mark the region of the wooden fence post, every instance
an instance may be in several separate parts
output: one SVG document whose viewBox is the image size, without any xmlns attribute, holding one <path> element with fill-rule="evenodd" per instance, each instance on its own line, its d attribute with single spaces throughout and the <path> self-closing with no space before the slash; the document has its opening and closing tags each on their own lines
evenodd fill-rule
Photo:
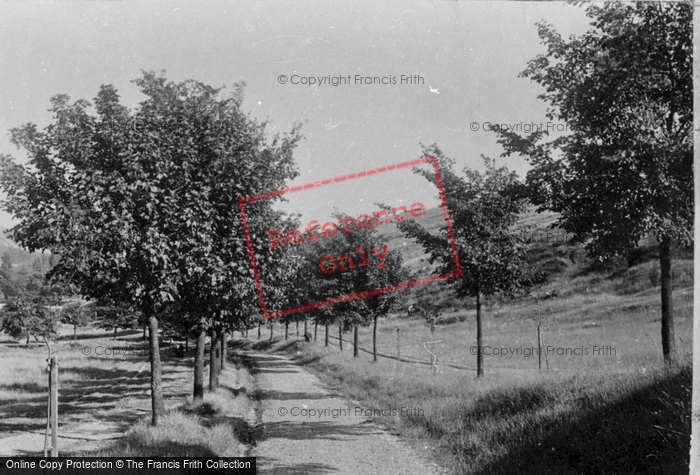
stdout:
<svg viewBox="0 0 700 475">
<path fill-rule="evenodd" d="M 57 442 L 58 434 L 58 365 L 57 358 L 54 354 L 49 361 L 49 399 L 47 419 L 47 436 L 49 425 L 51 429 L 51 458 L 58 457 L 58 446 Z M 45 438 L 44 456 L 46 456 L 46 436 Z"/>
<path fill-rule="evenodd" d="M 537 327 L 538 347 L 538 369 L 541 374 L 541 372 L 542 367 L 541 363 L 542 357 L 542 353 L 541 332 L 541 326 L 539 322 L 538 323 Z"/>
<path fill-rule="evenodd" d="M 401 367 L 401 361 L 400 342 L 400 328 L 398 328 L 396 329 L 397 337 L 397 359 L 399 367 Z"/>
</svg>

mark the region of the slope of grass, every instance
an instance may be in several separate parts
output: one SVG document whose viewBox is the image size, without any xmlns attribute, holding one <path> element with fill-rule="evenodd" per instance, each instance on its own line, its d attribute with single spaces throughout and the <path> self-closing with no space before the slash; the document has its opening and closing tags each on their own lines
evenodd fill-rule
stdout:
<svg viewBox="0 0 700 475">
<path fill-rule="evenodd" d="M 187 414 L 180 411 L 172 411 L 165 415 L 158 426 L 152 426 L 149 419 L 143 419 L 131 428 L 124 438 L 114 446 L 88 455 L 103 457 L 200 457 L 223 456 L 243 456 L 242 444 L 238 440 L 230 425 L 223 423 L 208 427 L 203 424 L 201 418 L 192 414 Z"/>
<path fill-rule="evenodd" d="M 671 369 L 651 368 L 643 373 L 587 373 L 579 375 L 493 372 L 478 380 L 469 373 L 446 369 L 434 376 L 426 367 L 381 361 L 377 364 L 351 357 L 352 352 L 339 353 L 336 349 L 301 342 L 246 342 L 237 344 L 255 348 L 282 349 L 299 363 L 319 376 L 328 386 L 362 403 L 366 408 L 379 410 L 394 409 L 397 416 L 377 416 L 374 420 L 403 435 L 415 449 L 456 473 L 475 474 L 599 474 L 683 473 L 688 464 L 691 373 L 688 364 Z"/>
</svg>

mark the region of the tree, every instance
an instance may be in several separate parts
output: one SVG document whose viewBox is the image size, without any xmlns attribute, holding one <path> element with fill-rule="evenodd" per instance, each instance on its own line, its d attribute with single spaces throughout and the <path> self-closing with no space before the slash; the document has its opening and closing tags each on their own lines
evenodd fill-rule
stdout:
<svg viewBox="0 0 700 475">
<path fill-rule="evenodd" d="M 342 253 L 336 255 L 345 255 L 351 252 L 357 253 L 361 249 L 375 265 L 370 265 L 342 274 L 350 282 L 346 287 L 351 289 L 353 294 L 360 294 L 377 289 L 388 288 L 408 281 L 408 272 L 402 268 L 403 262 L 401 254 L 395 250 L 390 249 L 385 239 L 377 236 L 377 227 L 373 226 L 367 229 L 359 229 L 355 232 L 343 235 L 345 239 L 345 248 Z M 366 297 L 348 302 L 349 315 L 355 316 L 354 357 L 358 356 L 359 345 L 358 338 L 358 325 L 373 324 L 373 361 L 377 363 L 377 335 L 378 319 L 387 315 L 399 305 L 405 295 L 405 291 L 394 291 Z"/>
<path fill-rule="evenodd" d="M 133 114 L 119 103 L 119 97 L 113 86 L 103 86 L 95 100 L 96 117 L 88 113 L 89 102 L 81 100 L 71 104 L 65 94 L 52 99 L 53 122 L 41 132 L 31 123 L 11 131 L 13 142 L 29 151 L 29 164 L 20 166 L 7 156 L 0 157 L 0 185 L 7 196 L 3 206 L 20 221 L 10 232 L 14 240 L 31 250 L 48 249 L 60 259 L 49 275 L 54 282 L 71 283 L 79 289 L 82 296 L 126 305 L 140 311 L 149 324 L 153 421 L 156 425 L 164 412 L 158 334 L 158 318 L 175 301 L 189 310 L 219 308 L 223 295 L 241 291 L 241 298 L 249 298 L 244 285 L 233 277 L 243 275 L 252 283 L 237 203 L 241 197 L 281 187 L 286 179 L 295 177 L 292 150 L 299 138 L 295 127 L 291 133 L 267 138 L 264 124 L 258 124 L 241 111 L 242 85 L 229 97 L 221 98 L 221 91 L 192 80 L 172 84 L 150 72 L 135 81 L 146 98 Z"/>
<path fill-rule="evenodd" d="M 700 471 L 700 295 L 695 291 L 693 310 L 693 371 L 692 382 L 690 456 L 689 473 L 693 475 Z M 693 174 L 695 211 L 694 218 L 694 282 L 700 282 L 700 235 L 700 195 L 700 130 L 695 128 L 693 136 L 694 141 L 693 158 Z M 694 77 L 700 77 L 700 0 L 693 0 L 693 71 Z M 693 93 L 694 123 L 700 123 L 700 87 L 693 87 Z"/>
<path fill-rule="evenodd" d="M 60 316 L 61 323 L 72 325 L 74 329 L 74 343 L 77 338 L 77 328 L 88 325 L 93 320 L 94 311 L 90 306 L 82 304 L 73 304 L 64 308 L 61 313 Z"/>
<path fill-rule="evenodd" d="M 423 156 L 436 156 L 439 162 L 446 201 L 453 227 L 462 271 L 461 275 L 448 280 L 460 298 L 474 297 L 476 302 L 477 346 L 477 377 L 483 376 L 482 299 L 498 295 L 512 295 L 522 284 L 521 264 L 524 256 L 524 246 L 521 237 L 513 228 L 526 203 L 524 188 L 514 172 L 509 172 L 506 167 L 497 168 L 494 161 L 484 158 L 485 170 L 484 174 L 465 168 L 463 179 L 453 171 L 454 161 L 446 157 L 436 145 L 424 147 Z M 446 228 L 442 227 L 438 235 L 431 234 L 412 219 L 397 223 L 400 230 L 410 237 L 416 239 L 430 256 L 428 262 L 438 264 L 435 272 L 439 274 L 454 272 L 455 264 Z M 438 186 L 437 178 L 433 172 L 418 169 L 414 171 Z"/>
<path fill-rule="evenodd" d="M 675 359 L 671 274 L 671 250 L 674 243 L 687 244 L 692 241 L 693 192 L 692 173 L 692 79 L 691 8 L 689 4 L 641 2 L 632 4 L 608 3 L 587 8 L 594 30 L 566 41 L 547 23 L 538 23 L 539 34 L 548 51 L 531 60 L 520 76 L 530 78 L 546 88 L 539 98 L 548 103 L 547 117 L 565 125 L 567 133 L 548 141 L 548 130 L 539 130 L 524 138 L 513 132 L 499 131 L 506 156 L 517 152 L 530 161 L 532 167 L 527 176 L 531 199 L 541 210 L 550 210 L 560 214 L 557 225 L 584 243 L 589 254 L 603 259 L 629 252 L 648 234 L 655 235 L 659 243 L 662 316 L 661 321 L 662 349 L 665 362 L 670 363 Z"/>
<path fill-rule="evenodd" d="M 106 330 L 113 330 L 114 334 L 113 339 L 116 339 L 118 329 L 126 330 L 138 328 L 140 317 L 139 313 L 133 309 L 123 304 L 111 304 L 99 302 L 90 306 L 90 310 L 94 314 L 93 318 L 97 327 Z"/>
<path fill-rule="evenodd" d="M 2 293 L 4 298 L 10 298 L 18 296 L 21 292 L 13 278 L 12 258 L 9 252 L 5 251 L 0 258 L 0 290 Z"/>
<path fill-rule="evenodd" d="M 299 267 L 299 272 L 305 273 L 296 280 L 302 282 L 296 288 L 298 298 L 311 302 L 333 299 L 342 299 L 326 311 L 326 306 L 303 314 L 304 319 L 311 317 L 327 325 L 334 321 L 340 325 L 340 338 L 344 329 L 354 328 L 354 357 L 359 356 L 358 327 L 373 323 L 373 335 L 374 361 L 377 361 L 377 349 L 376 336 L 378 319 L 388 314 L 396 305 L 402 297 L 402 292 L 390 291 L 351 300 L 341 300 L 346 296 L 370 293 L 375 290 L 398 285 L 406 281 L 409 274 L 402 268 L 402 258 L 400 253 L 395 250 L 390 250 L 385 240 L 378 235 L 376 225 L 363 230 L 359 225 L 353 232 L 341 234 L 331 239 L 321 239 L 305 244 L 301 251 L 305 264 Z M 332 217 L 337 220 L 337 228 L 342 228 L 342 222 L 351 217 L 337 211 Z M 335 261 L 335 255 L 338 259 L 337 267 Z"/>
<path fill-rule="evenodd" d="M 29 299 L 25 297 L 20 297 L 8 303 L 0 312 L 0 317 L 2 321 L 0 328 L 12 338 L 17 340 L 26 339 L 27 347 L 32 336 L 37 341 L 42 340 L 51 351 L 49 341 L 57 339 L 57 333 L 56 328 L 58 321 L 56 313 L 46 308 L 46 307 L 41 299 Z"/>
</svg>

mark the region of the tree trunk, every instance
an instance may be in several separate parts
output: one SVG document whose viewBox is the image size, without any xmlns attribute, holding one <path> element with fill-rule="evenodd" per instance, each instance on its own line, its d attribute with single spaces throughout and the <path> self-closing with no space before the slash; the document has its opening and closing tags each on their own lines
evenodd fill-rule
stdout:
<svg viewBox="0 0 700 475">
<path fill-rule="evenodd" d="M 660 268 L 661 298 L 662 312 L 661 321 L 662 349 L 665 363 L 669 364 L 675 362 L 676 358 L 676 352 L 675 337 L 673 315 L 672 289 L 671 272 L 671 240 L 667 236 L 660 239 L 659 247 L 660 253 Z"/>
<path fill-rule="evenodd" d="M 691 415 L 690 457 L 689 473 L 693 475 L 700 472 L 700 208 L 698 204 L 700 200 L 700 127 L 700 90 L 697 79 L 694 79 L 693 95 L 694 125 L 694 146 L 693 150 L 694 158 L 693 176 L 694 182 L 694 279 L 693 284 L 694 288 L 693 297 L 693 347 Z M 693 78 L 700 78 L 700 0 L 693 0 Z"/>
<path fill-rule="evenodd" d="M 359 355 L 359 347 L 358 342 L 359 338 L 358 331 L 359 326 L 355 324 L 354 329 L 354 342 L 353 357 L 358 357 Z"/>
<path fill-rule="evenodd" d="M 298 338 L 299 334 L 299 321 L 296 321 L 296 335 Z"/>
<path fill-rule="evenodd" d="M 222 331 L 221 336 L 221 370 L 225 370 L 226 369 L 227 347 L 227 335 L 226 331 Z"/>
<path fill-rule="evenodd" d="M 204 363 L 206 339 L 206 331 L 203 325 L 197 330 L 199 331 L 196 342 L 195 362 L 194 383 L 193 397 L 194 401 L 203 399 L 204 391 Z"/>
<path fill-rule="evenodd" d="M 483 367 L 483 351 L 482 328 L 481 301 L 480 291 L 477 288 L 476 299 L 476 310 L 477 332 L 477 377 L 482 377 L 484 372 Z"/>
<path fill-rule="evenodd" d="M 317 341 L 317 336 L 318 322 L 315 322 L 314 335 L 314 341 Z"/>
<path fill-rule="evenodd" d="M 343 350 L 343 339 L 342 328 L 342 324 L 343 323 L 339 324 L 339 346 L 341 353 Z"/>
<path fill-rule="evenodd" d="M 221 359 L 220 334 L 220 330 L 215 327 L 212 330 L 210 349 L 210 358 L 209 381 L 209 390 L 213 392 L 218 388 L 218 383 L 219 373 L 221 366 L 220 357 Z"/>
<path fill-rule="evenodd" d="M 329 326 L 327 323 L 325 326 L 325 347 L 328 347 L 329 343 Z"/>
<path fill-rule="evenodd" d="M 286 322 L 285 325 L 285 340 L 288 340 L 288 332 L 289 322 Z"/>
<path fill-rule="evenodd" d="M 374 318 L 373 333 L 373 361 L 377 363 L 377 323 L 378 319 L 376 315 Z"/>
<path fill-rule="evenodd" d="M 258 335 L 258 340 L 262 339 L 261 338 L 261 330 L 262 322 L 259 322 L 258 328 L 258 332 L 257 337 Z"/>
<path fill-rule="evenodd" d="M 270 321 L 270 341 L 272 341 L 273 337 L 273 322 Z"/>
<path fill-rule="evenodd" d="M 149 339 L 150 353 L 151 375 L 151 390 L 152 412 L 152 424 L 155 426 L 159 424 L 161 418 L 165 413 L 162 390 L 162 382 L 161 363 L 159 351 L 158 330 L 158 319 L 153 315 L 148 318 L 149 324 Z"/>
<path fill-rule="evenodd" d="M 305 318 L 304 323 L 304 334 L 305 336 L 308 331 L 307 325 L 307 321 Z"/>
</svg>

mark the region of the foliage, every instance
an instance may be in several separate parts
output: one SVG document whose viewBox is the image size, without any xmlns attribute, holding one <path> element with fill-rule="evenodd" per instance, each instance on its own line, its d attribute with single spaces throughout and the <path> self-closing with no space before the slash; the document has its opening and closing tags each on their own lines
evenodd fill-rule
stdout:
<svg viewBox="0 0 700 475">
<path fill-rule="evenodd" d="M 66 305 L 62 310 L 60 314 L 60 322 L 66 324 L 76 327 L 83 327 L 89 324 L 93 319 L 96 312 L 88 305 L 79 303 L 77 304 Z"/>
<path fill-rule="evenodd" d="M 231 98 L 216 100 L 220 91 L 192 80 L 175 84 L 148 72 L 135 81 L 147 98 L 133 115 L 121 104 L 113 86 L 103 86 L 95 100 L 96 117 L 88 114 L 89 102 L 80 100 L 70 105 L 67 95 L 52 98 L 54 123 L 41 132 L 32 123 L 12 131 L 13 142 L 29 151 L 30 166 L 16 165 L 10 157 L 2 156 L 2 186 L 8 197 L 3 205 L 21 221 L 9 234 L 28 249 L 50 249 L 61 257 L 51 276 L 56 281 L 69 281 L 78 285 L 84 296 L 128 303 L 150 314 L 181 297 L 194 305 L 201 303 L 192 297 L 203 290 L 224 288 L 223 282 L 234 273 L 250 275 L 236 199 L 282 185 L 285 178 L 293 177 L 291 150 L 296 140 L 296 129 L 287 137 L 274 137 L 269 145 L 264 134 L 265 124 L 256 124 L 238 109 L 242 100 L 240 86 Z"/>
<path fill-rule="evenodd" d="M 17 340 L 26 339 L 28 345 L 31 337 L 37 340 L 55 340 L 57 336 L 56 328 L 58 321 L 56 313 L 48 309 L 41 299 L 29 299 L 21 297 L 11 301 L 4 306 L 0 312 L 2 323 L 0 328 L 12 338 Z"/>
<path fill-rule="evenodd" d="M 442 185 L 454 232 L 454 239 L 462 271 L 461 275 L 448 280 L 460 298 L 476 297 L 477 343 L 477 376 L 483 376 L 483 350 L 481 310 L 481 298 L 499 295 L 514 295 L 522 286 L 527 277 L 523 269 L 525 249 L 523 235 L 514 231 L 519 214 L 525 209 L 526 201 L 524 189 L 514 172 L 509 172 L 506 167 L 497 168 L 495 162 L 484 157 L 486 171 L 482 174 L 474 170 L 464 169 L 464 179 L 453 171 L 454 161 L 446 157 L 436 145 L 424 147 L 423 156 L 435 156 L 439 161 Z M 410 237 L 416 239 L 429 255 L 429 263 L 438 263 L 435 272 L 440 275 L 455 272 L 456 264 L 445 224 L 437 234 L 432 234 L 413 220 L 407 220 L 397 224 L 400 230 Z M 433 172 L 416 168 L 416 172 L 438 187 L 438 177 Z"/>
<path fill-rule="evenodd" d="M 99 328 L 107 330 L 120 329 L 133 329 L 138 328 L 140 319 L 142 322 L 142 317 L 139 312 L 123 304 L 116 304 L 99 303 L 92 304 L 82 310 L 85 314 L 92 313 L 92 317 L 96 326 Z"/>
<path fill-rule="evenodd" d="M 484 158 L 486 169 L 484 174 L 468 169 L 464 170 L 465 178 L 458 176 L 452 168 L 454 161 L 446 157 L 437 146 L 424 148 L 424 156 L 435 155 L 439 160 L 447 204 L 454 231 L 461 266 L 463 270 L 462 275 L 450 280 L 460 298 L 475 297 L 477 293 L 487 297 L 499 294 L 513 294 L 521 284 L 521 264 L 524 254 L 524 244 L 521 235 L 512 231 L 519 213 L 523 211 L 526 202 L 523 187 L 514 172 L 510 172 L 504 167 L 497 169 L 494 162 Z M 430 263 L 439 263 L 436 273 L 444 274 L 455 271 L 455 262 L 446 228 L 442 227 L 438 234 L 431 234 L 411 219 L 397 224 L 401 231 L 418 241 L 430 255 Z M 431 171 L 415 170 L 420 174 L 437 186 L 436 177 Z"/>
<path fill-rule="evenodd" d="M 52 97 L 53 121 L 41 131 L 32 123 L 12 130 L 12 142 L 28 151 L 29 163 L 21 166 L 8 156 L 0 156 L 0 186 L 7 196 L 2 207 L 20 221 L 8 234 L 28 250 L 47 249 L 61 258 L 50 274 L 52 281 L 74 285 L 83 297 L 139 310 L 155 332 L 159 317 L 175 303 L 195 320 L 222 315 L 225 308 L 233 318 L 240 318 L 252 304 L 254 289 L 238 206 L 238 199 L 282 187 L 287 179 L 296 176 L 291 152 L 299 139 L 297 126 L 288 134 L 267 137 L 264 124 L 257 123 L 240 110 L 243 85 L 238 85 L 231 97 L 222 97 L 221 91 L 193 80 L 175 84 L 153 73 L 146 73 L 134 81 L 146 98 L 133 113 L 121 104 L 115 87 L 103 85 L 94 101 L 95 116 L 90 114 L 92 104 L 82 99 L 72 103 L 66 95 Z M 273 213 L 270 200 L 248 209 L 251 225 L 257 232 Z M 151 349 L 154 389 L 159 391 L 160 367 L 156 337 Z M 161 402 L 153 406 L 164 410 Z"/>
<path fill-rule="evenodd" d="M 526 137 L 504 131 L 499 132 L 506 155 L 521 153 L 533 165 L 527 176 L 532 203 L 562 215 L 556 224 L 582 242 L 588 238 L 587 247 L 594 255 L 607 256 L 629 251 L 649 232 L 686 243 L 692 239 L 692 62 L 691 23 L 692 9 L 690 5 L 644 2 L 624 5 L 613 3 L 588 8 L 595 29 L 566 41 L 547 23 L 538 23 L 539 33 L 548 52 L 530 61 L 521 76 L 533 79 L 546 89 L 538 98 L 549 103 L 547 118 L 565 122 L 570 133 L 546 141 L 547 131 L 537 131 Z"/>
<path fill-rule="evenodd" d="M 333 299 L 342 300 L 330 306 L 315 309 L 311 314 L 319 324 L 340 323 L 346 330 L 358 325 L 366 325 L 378 318 L 385 316 L 400 303 L 404 292 L 388 292 L 352 300 L 343 300 L 343 297 L 364 293 L 400 284 L 406 281 L 408 276 L 404 269 L 401 254 L 395 250 L 390 250 L 384 239 L 377 235 L 377 227 L 373 226 L 367 229 L 357 229 L 353 232 L 339 235 L 331 239 L 321 239 L 307 244 L 303 247 L 305 264 L 299 267 L 306 275 L 300 287 L 300 295 L 308 302 L 316 302 Z M 336 257 L 348 255 L 353 259 L 353 267 L 346 260 L 347 270 L 341 271 L 339 263 L 337 270 L 329 273 L 322 270 L 320 264 L 323 256 L 332 256 Z M 333 214 L 338 223 L 338 228 L 342 227 L 341 221 L 350 217 L 340 212 Z M 359 248 L 362 248 L 366 258 L 372 264 L 362 265 Z M 383 263 L 373 250 L 384 257 Z M 330 265 L 326 261 L 325 268 L 330 270 Z"/>
</svg>

